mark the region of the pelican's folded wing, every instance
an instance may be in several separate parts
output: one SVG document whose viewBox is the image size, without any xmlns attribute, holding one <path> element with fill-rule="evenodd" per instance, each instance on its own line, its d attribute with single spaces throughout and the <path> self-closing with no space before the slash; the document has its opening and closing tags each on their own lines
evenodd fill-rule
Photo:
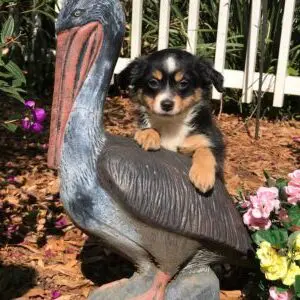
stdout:
<svg viewBox="0 0 300 300">
<path fill-rule="evenodd" d="M 153 152 L 147 152 L 141 149 L 131 139 L 108 136 L 105 147 L 98 162 L 99 179 L 103 187 L 128 211 L 144 222 L 159 227 L 200 240 L 215 242 L 245 254 L 251 249 L 250 239 L 239 214 L 235 208 L 222 182 L 217 179 L 213 190 L 209 195 L 204 195 L 196 191 L 195 187 L 189 182 L 188 173 L 191 160 L 185 156 L 165 150 Z"/>
</svg>

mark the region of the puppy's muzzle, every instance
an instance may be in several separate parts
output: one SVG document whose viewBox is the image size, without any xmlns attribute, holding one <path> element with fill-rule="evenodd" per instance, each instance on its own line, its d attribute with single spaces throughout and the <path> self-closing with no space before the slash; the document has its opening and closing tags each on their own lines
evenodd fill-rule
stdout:
<svg viewBox="0 0 300 300">
<path fill-rule="evenodd" d="M 162 103 L 160 104 L 163 111 L 168 112 L 172 110 L 174 106 L 174 102 L 172 100 L 166 99 L 160 102 Z"/>
</svg>

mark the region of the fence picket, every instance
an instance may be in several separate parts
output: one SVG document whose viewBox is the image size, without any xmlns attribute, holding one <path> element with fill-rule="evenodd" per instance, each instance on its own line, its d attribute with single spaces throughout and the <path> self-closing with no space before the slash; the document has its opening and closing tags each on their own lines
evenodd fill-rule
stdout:
<svg viewBox="0 0 300 300">
<path fill-rule="evenodd" d="M 199 18 L 200 4 L 200 0 L 190 0 L 189 5 L 189 11 L 188 24 L 187 35 L 188 39 L 187 41 L 186 50 L 196 55 L 197 47 L 198 30 Z"/>
<path fill-rule="evenodd" d="M 252 2 L 249 35 L 247 48 L 244 77 L 243 84 L 242 102 L 250 103 L 252 101 L 253 91 L 253 84 L 255 68 L 257 52 L 258 42 L 258 37 L 260 25 L 261 5 L 261 0 L 253 0 Z"/>
<path fill-rule="evenodd" d="M 131 34 L 131 59 L 133 59 L 141 55 L 141 49 L 142 31 L 143 1 L 144 0 L 132 0 L 132 13 Z"/>
<path fill-rule="evenodd" d="M 223 74 L 225 65 L 226 51 L 226 45 L 228 29 L 229 14 L 230 8 L 230 0 L 220 0 L 219 10 L 218 21 L 217 37 L 216 44 L 215 63 L 214 66 L 216 70 Z M 221 97 L 221 93 L 219 93 L 214 87 L 212 95 L 213 99 L 220 99 Z"/>
<path fill-rule="evenodd" d="M 277 66 L 276 80 L 275 87 L 273 102 L 273 106 L 278 107 L 282 107 L 284 98 L 284 94 L 288 61 L 289 52 L 292 29 L 293 19 L 295 4 L 295 0 L 286 0 L 285 3 L 283 18 L 282 23 L 282 27 L 280 45 L 278 61 Z"/>
<path fill-rule="evenodd" d="M 159 25 L 159 29 L 158 46 L 158 50 L 160 50 L 164 49 L 168 47 L 169 37 L 170 16 L 171 2 L 171 0 L 161 0 L 160 3 L 160 8 Z"/>
</svg>

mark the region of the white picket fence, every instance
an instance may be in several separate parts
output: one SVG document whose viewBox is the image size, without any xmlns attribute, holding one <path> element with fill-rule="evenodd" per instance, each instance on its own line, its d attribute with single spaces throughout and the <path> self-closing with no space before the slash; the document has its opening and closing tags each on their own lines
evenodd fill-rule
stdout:
<svg viewBox="0 0 300 300">
<path fill-rule="evenodd" d="M 230 0 L 220 0 L 218 19 L 218 27 L 216 45 L 215 62 L 215 69 L 222 73 L 225 79 L 224 84 L 225 88 L 243 89 L 242 101 L 248 103 L 252 102 L 253 96 L 253 91 L 258 91 L 259 73 L 255 72 L 255 67 L 257 54 L 258 38 L 261 15 L 261 4 L 263 0 L 252 0 L 251 17 L 249 27 L 249 37 L 248 41 L 246 61 L 244 70 L 233 70 L 225 69 L 226 47 L 230 5 Z M 287 76 L 287 72 L 289 48 L 296 0 L 285 0 L 284 11 L 281 30 L 281 37 L 277 69 L 276 75 L 270 74 L 263 74 L 263 80 L 262 91 L 274 93 L 273 102 L 273 106 L 280 107 L 283 105 L 285 94 L 300 96 L 300 77 L 292 76 Z M 119 73 L 131 60 L 141 55 L 142 29 L 143 7 L 143 0 L 132 0 L 131 42 L 131 54 L 130 58 L 119 58 L 115 69 L 115 73 Z M 192 53 L 196 53 L 197 41 L 199 26 L 199 18 L 200 0 L 189 0 L 189 8 L 186 50 Z M 171 0 L 160 0 L 159 32 L 158 41 L 158 50 L 168 48 L 170 13 L 170 8 Z M 220 99 L 222 95 L 213 89 L 213 99 Z"/>
</svg>

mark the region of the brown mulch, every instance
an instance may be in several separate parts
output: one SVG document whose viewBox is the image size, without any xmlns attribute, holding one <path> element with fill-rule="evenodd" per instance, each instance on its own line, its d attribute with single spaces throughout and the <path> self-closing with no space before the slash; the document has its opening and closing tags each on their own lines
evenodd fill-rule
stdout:
<svg viewBox="0 0 300 300">
<path fill-rule="evenodd" d="M 59 183 L 55 171 L 48 169 L 46 165 L 46 151 L 43 145 L 47 140 L 47 133 L 40 137 L 40 144 L 29 139 L 18 138 L 1 130 L 0 193 L 0 299 L 11 299 L 19 297 L 23 299 L 85 299 L 90 291 L 97 285 L 131 275 L 134 270 L 132 266 L 94 240 L 90 239 L 72 224 L 65 215 L 63 208 L 59 201 Z M 299 154 L 299 144 L 294 143 L 291 137 L 300 136 L 300 122 L 293 121 L 285 122 L 261 121 L 261 136 L 259 140 L 254 140 L 254 121 L 250 120 L 247 124 L 237 116 L 222 114 L 218 122 L 224 133 L 227 145 L 227 156 L 225 174 L 228 189 L 233 196 L 240 189 L 253 192 L 264 183 L 263 169 L 275 177 L 286 177 L 288 173 L 300 167 Z M 135 109 L 127 99 L 116 98 L 107 102 L 105 120 L 106 129 L 114 134 L 132 136 L 137 124 L 134 119 Z"/>
</svg>

